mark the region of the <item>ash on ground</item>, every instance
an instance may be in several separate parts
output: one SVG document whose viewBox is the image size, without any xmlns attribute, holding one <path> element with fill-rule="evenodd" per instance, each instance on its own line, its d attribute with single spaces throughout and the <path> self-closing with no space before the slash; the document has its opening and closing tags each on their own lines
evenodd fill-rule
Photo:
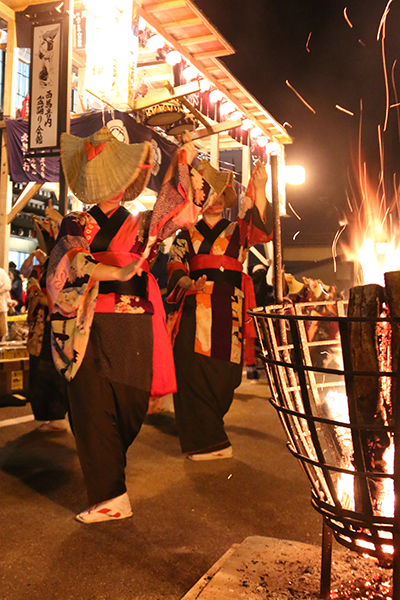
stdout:
<svg viewBox="0 0 400 600">
<path fill-rule="evenodd" d="M 321 548 L 297 542 L 272 538 L 252 537 L 246 540 L 228 560 L 226 566 L 226 573 L 231 581 L 235 580 L 239 590 L 237 597 L 255 600 L 316 600 L 320 598 L 321 556 Z M 377 560 L 346 549 L 335 543 L 332 558 L 331 591 L 331 600 L 390 600 L 392 595 L 392 570 L 380 567 Z"/>
</svg>

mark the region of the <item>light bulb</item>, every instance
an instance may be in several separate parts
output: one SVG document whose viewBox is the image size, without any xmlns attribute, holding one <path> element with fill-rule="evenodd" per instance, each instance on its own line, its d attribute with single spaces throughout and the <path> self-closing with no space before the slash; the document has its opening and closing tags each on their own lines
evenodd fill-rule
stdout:
<svg viewBox="0 0 400 600">
<path fill-rule="evenodd" d="M 150 51 L 154 51 L 154 52 L 163 47 L 165 44 L 164 40 L 162 36 L 158 34 L 156 34 L 152 36 L 147 40 L 147 46 Z"/>
<path fill-rule="evenodd" d="M 217 89 L 215 89 L 211 91 L 210 96 L 209 98 L 212 103 L 215 103 L 221 101 L 223 96 L 221 92 Z"/>
<path fill-rule="evenodd" d="M 260 135 L 257 139 L 257 144 L 261 147 L 266 147 L 269 142 L 269 140 L 266 136 L 262 135 Z"/>
<path fill-rule="evenodd" d="M 254 127 L 252 120 L 247 118 L 245 119 L 244 119 L 242 124 L 242 128 L 246 131 L 250 130 L 253 126 Z"/>
<path fill-rule="evenodd" d="M 180 63 L 182 58 L 180 53 L 176 50 L 170 50 L 166 55 L 166 61 L 171 67 Z"/>
<path fill-rule="evenodd" d="M 250 136 L 253 140 L 254 139 L 258 137 L 262 134 L 262 130 L 258 127 L 253 127 L 250 132 Z"/>
<path fill-rule="evenodd" d="M 201 92 L 205 92 L 209 90 L 210 88 L 210 82 L 206 79 L 201 79 L 199 82 L 200 86 L 200 90 Z"/>
<path fill-rule="evenodd" d="M 236 107 L 235 106 L 232 102 L 228 101 L 221 105 L 221 107 L 220 111 L 222 115 L 227 115 L 235 111 Z"/>
<path fill-rule="evenodd" d="M 198 72 L 196 68 L 194 66 L 190 65 L 183 70 L 183 75 L 187 81 L 189 81 L 195 79 L 196 79 Z"/>
<path fill-rule="evenodd" d="M 234 120 L 240 119 L 242 118 L 242 114 L 238 109 L 231 114 L 231 118 Z"/>
<path fill-rule="evenodd" d="M 266 147 L 266 151 L 267 150 L 269 154 L 276 155 L 280 154 L 279 153 L 279 145 L 274 142 L 269 142 Z"/>
</svg>

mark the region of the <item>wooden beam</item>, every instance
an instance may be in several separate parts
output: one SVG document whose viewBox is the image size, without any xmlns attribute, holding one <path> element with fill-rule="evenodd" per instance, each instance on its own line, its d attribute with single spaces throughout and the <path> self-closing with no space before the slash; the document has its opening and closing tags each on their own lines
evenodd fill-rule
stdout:
<svg viewBox="0 0 400 600">
<path fill-rule="evenodd" d="M 20 211 L 21 212 L 26 205 L 41 188 L 44 185 L 41 183 L 29 182 L 24 188 L 18 197 L 12 209 L 7 216 L 7 223 L 10 224 Z"/>
<path fill-rule="evenodd" d="M 144 109 L 154 105 L 195 93 L 200 91 L 199 81 L 194 81 L 187 84 L 172 88 L 172 92 L 166 88 L 158 90 L 153 93 L 149 93 L 146 97 L 136 100 L 133 109 L 135 111 Z"/>
<path fill-rule="evenodd" d="M 7 21 L 7 22 L 14 21 L 15 21 L 15 12 L 5 4 L 3 3 L 5 2 L 0 1 L 0 17 Z"/>
<path fill-rule="evenodd" d="M 145 9 L 147 13 L 155 13 L 161 11 L 170 10 L 174 8 L 177 8 L 186 6 L 186 0 L 169 0 L 164 2 L 156 4 L 147 5 Z"/>
<path fill-rule="evenodd" d="M 220 123 L 213 125 L 209 125 L 206 127 L 197 130 L 191 134 L 191 138 L 193 141 L 217 134 L 234 129 L 242 125 L 242 118 L 237 120 L 231 120 Z"/>
<path fill-rule="evenodd" d="M 211 72 L 211 70 L 217 69 L 219 73 L 226 73 L 229 78 L 231 75 L 227 69 L 215 56 L 211 58 L 215 66 L 211 65 L 208 67 L 201 62 L 198 58 L 202 54 L 196 55 L 189 52 L 187 48 L 183 47 L 169 32 L 165 30 L 158 20 L 153 15 L 148 12 L 147 7 L 141 6 L 141 15 L 145 21 L 155 29 L 172 47 L 180 52 L 183 57 L 196 67 L 199 72 L 207 79 L 241 110 L 247 117 L 252 118 L 252 114 L 243 107 L 243 111 L 238 99 L 225 86 L 221 85 Z M 270 136 L 271 132 L 262 122 L 258 122 L 259 127 L 262 129 L 265 135 Z M 280 131 L 280 138 L 285 135 L 285 143 L 290 143 L 291 139 L 282 127 Z M 187 0 L 187 4 L 194 12 L 199 11 L 191 1 Z M 255 100 L 253 108 L 259 108 L 260 106 Z M 236 84 L 236 80 L 232 75 L 232 81 Z M 241 85 L 237 83 L 239 90 Z M 230 53 L 234 52 L 232 47 Z"/>
<path fill-rule="evenodd" d="M 224 49 L 220 48 L 219 50 L 215 50 L 201 53 L 196 53 L 193 55 L 196 60 L 202 60 L 206 58 L 216 57 L 227 56 L 231 54 L 231 53 L 228 49 Z"/>
<path fill-rule="evenodd" d="M 7 143 L 7 131 L 3 128 L 1 138 L 0 193 L 0 267 L 6 270 L 8 269 L 9 255 L 9 241 L 11 228 L 7 221 L 7 217 L 12 205 L 12 184 L 9 178 Z M 14 20 L 9 20 L 8 25 L 7 52 L 6 57 L 6 64 L 4 84 L 4 115 L 14 116 L 15 99 L 16 91 L 17 59 L 16 40 L 16 29 Z"/>
<path fill-rule="evenodd" d="M 176 40 L 183 46 L 191 46 L 196 44 L 200 44 L 210 42 L 216 41 L 216 37 L 212 34 L 208 34 L 203 36 L 184 38 L 186 39 Z M 220 50 L 217 51 L 220 52 Z"/>
<path fill-rule="evenodd" d="M 178 28 L 183 28 L 201 24 L 202 20 L 198 17 L 193 17 L 195 18 L 186 19 L 164 23 L 163 26 L 165 30 L 168 30 Z"/>
</svg>

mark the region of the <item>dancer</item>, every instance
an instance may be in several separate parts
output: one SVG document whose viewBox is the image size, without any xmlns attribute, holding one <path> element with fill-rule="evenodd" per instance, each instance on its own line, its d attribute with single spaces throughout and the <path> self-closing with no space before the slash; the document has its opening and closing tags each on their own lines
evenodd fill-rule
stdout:
<svg viewBox="0 0 400 600">
<path fill-rule="evenodd" d="M 178 154 L 176 169 L 163 184 L 153 214 L 149 211 L 134 216 L 121 205 L 121 201 L 133 199 L 139 195 L 149 180 L 153 157 L 152 143 L 128 145 L 118 141 L 105 126 L 99 132 L 85 139 L 63 134 L 61 141 L 62 164 L 68 185 L 76 196 L 85 203 L 93 205 L 89 212 L 70 213 L 63 219 L 57 241 L 50 258 L 47 283 L 52 302 L 51 312 L 53 356 L 57 369 L 67 378 L 71 421 L 89 500 L 90 507 L 75 517 L 84 523 L 121 519 L 131 516 L 132 512 L 125 481 L 126 452 L 139 431 L 147 411 L 150 394 L 155 396 L 175 392 L 176 386 L 172 352 L 166 329 L 165 316 L 158 286 L 149 270 L 149 262 L 155 254 L 157 243 L 178 229 L 172 218 L 179 217 L 180 208 L 187 209 L 193 198 L 189 166 L 196 153 L 193 144 L 183 147 Z M 180 194 L 172 183 L 175 172 L 179 180 Z M 194 206 L 192 213 L 197 215 L 201 208 Z M 173 205 L 171 216 L 167 210 Z"/>
<path fill-rule="evenodd" d="M 180 309 L 168 318 L 173 340 L 178 389 L 174 397 L 175 414 L 182 451 L 193 461 L 232 457 L 232 447 L 224 428 L 224 417 L 232 403 L 234 391 L 241 381 L 243 358 L 243 338 L 251 324 L 245 313 L 251 302 L 255 307 L 254 294 L 250 278 L 242 273 L 242 266 L 250 246 L 271 239 L 271 220 L 265 190 L 268 175 L 260 162 L 253 171 L 242 209 L 236 223 L 222 218 L 223 210 L 236 204 L 232 172 L 219 172 L 206 161 L 202 161 L 195 167 L 210 187 L 209 201 L 204 210 L 202 220 L 189 230 L 181 230 L 170 249 L 169 276 L 169 301 L 173 303 L 181 301 Z"/>
</svg>

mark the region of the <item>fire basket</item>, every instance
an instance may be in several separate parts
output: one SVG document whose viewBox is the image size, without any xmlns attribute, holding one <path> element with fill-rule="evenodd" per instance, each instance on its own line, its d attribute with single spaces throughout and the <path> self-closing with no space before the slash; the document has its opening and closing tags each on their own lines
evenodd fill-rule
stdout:
<svg viewBox="0 0 400 600">
<path fill-rule="evenodd" d="M 321 577 L 321 598 L 330 598 L 332 532 L 338 542 L 352 550 L 377 557 L 381 565 L 393 566 L 393 598 L 400 599 L 399 527 L 400 509 L 395 510 L 395 490 L 400 480 L 400 458 L 394 452 L 399 434 L 396 429 L 397 393 L 397 362 L 400 326 L 398 318 L 391 317 L 385 304 L 370 303 L 379 316 L 365 316 L 365 294 L 359 303 L 355 294 L 349 303 L 342 301 L 318 302 L 260 308 L 248 312 L 255 323 L 272 397 L 270 401 L 278 413 L 288 439 L 288 449 L 298 459 L 311 484 L 311 503 L 323 518 Z"/>
</svg>

